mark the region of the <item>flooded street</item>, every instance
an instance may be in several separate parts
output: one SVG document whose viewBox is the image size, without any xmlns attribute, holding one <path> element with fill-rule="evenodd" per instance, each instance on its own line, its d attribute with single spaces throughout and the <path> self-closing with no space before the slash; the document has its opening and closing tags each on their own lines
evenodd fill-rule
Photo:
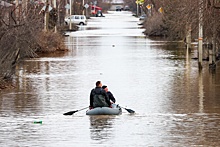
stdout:
<svg viewBox="0 0 220 147">
<path fill-rule="evenodd" d="M 208 64 L 204 61 L 204 68 L 200 74 L 198 70 L 198 64 L 196 60 L 191 60 L 191 58 L 196 56 L 193 50 L 188 56 L 186 50 L 174 42 L 167 42 L 162 40 L 145 38 L 143 31 L 138 24 L 138 18 L 133 17 L 130 12 L 110 12 L 103 17 L 88 19 L 88 26 L 80 26 L 79 31 L 68 33 L 65 42 L 70 51 L 64 54 L 32 59 L 28 59 L 19 64 L 14 81 L 16 88 L 0 92 L 0 133 L 1 131 L 0 144 L 1 147 L 20 147 L 27 146 L 54 147 L 63 146 L 67 147 L 78 146 L 103 146 L 107 147 L 118 146 L 128 147 L 139 146 L 220 146 L 220 67 L 218 65 L 215 73 L 209 72 Z M 80 111 L 71 116 L 65 116 L 62 114 L 69 111 L 78 110 L 89 106 L 89 95 L 97 80 L 101 80 L 106 85 L 116 98 L 116 103 L 124 107 L 135 110 L 135 114 L 129 114 L 124 108 L 121 115 L 113 116 L 89 116 L 85 115 L 86 110 Z M 33 123 L 36 121 L 42 121 L 42 123 Z"/>
</svg>

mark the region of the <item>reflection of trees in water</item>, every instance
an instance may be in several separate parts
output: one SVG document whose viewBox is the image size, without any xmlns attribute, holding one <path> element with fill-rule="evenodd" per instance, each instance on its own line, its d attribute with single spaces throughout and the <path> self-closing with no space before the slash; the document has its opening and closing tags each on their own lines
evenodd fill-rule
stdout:
<svg viewBox="0 0 220 147">
<path fill-rule="evenodd" d="M 112 126 L 114 122 L 113 122 L 115 118 L 115 116 L 103 115 L 96 115 L 94 116 L 90 116 L 90 125 L 91 139 L 96 140 L 103 140 L 108 139 L 112 137 Z"/>
</svg>

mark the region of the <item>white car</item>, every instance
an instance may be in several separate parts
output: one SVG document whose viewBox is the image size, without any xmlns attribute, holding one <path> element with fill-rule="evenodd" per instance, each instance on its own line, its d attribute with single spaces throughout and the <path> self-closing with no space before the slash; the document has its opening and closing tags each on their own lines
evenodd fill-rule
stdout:
<svg viewBox="0 0 220 147">
<path fill-rule="evenodd" d="M 87 20 L 85 16 L 86 15 L 72 15 L 65 17 L 65 22 L 66 24 L 70 24 L 70 22 L 77 25 L 86 25 L 87 24 Z"/>
</svg>

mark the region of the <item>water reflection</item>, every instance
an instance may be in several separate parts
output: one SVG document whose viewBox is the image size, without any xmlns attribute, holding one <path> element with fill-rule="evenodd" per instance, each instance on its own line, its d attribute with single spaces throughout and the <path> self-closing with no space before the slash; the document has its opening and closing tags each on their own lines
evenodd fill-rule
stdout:
<svg viewBox="0 0 220 147">
<path fill-rule="evenodd" d="M 202 113 L 203 113 L 204 107 L 203 100 L 204 102 L 204 93 L 203 78 L 203 73 L 201 72 L 199 72 L 199 79 L 198 77 L 199 81 L 198 83 L 199 83 L 198 87 L 199 85 L 199 112 Z"/>
<path fill-rule="evenodd" d="M 164 141 L 169 140 L 171 141 L 172 145 L 177 146 L 185 146 L 187 143 L 187 146 L 215 146 L 216 142 L 212 142 L 212 141 L 217 139 L 218 143 L 220 140 L 216 138 L 219 138 L 219 134 L 214 130 L 218 128 L 220 124 L 218 120 L 219 115 L 218 114 L 214 114 L 196 113 L 197 114 L 177 115 L 172 117 L 171 119 L 169 117 L 167 122 L 170 127 L 167 128 L 166 131 L 169 132 L 167 137 L 164 136 Z M 170 122 L 169 123 L 169 118 L 172 121 Z"/>
<path fill-rule="evenodd" d="M 113 131 L 113 127 L 115 116 L 111 116 L 101 115 L 99 116 L 90 116 L 90 133 L 91 139 L 95 140 L 99 140 L 103 142 L 108 139 L 111 139 L 112 138 L 114 133 Z"/>
</svg>

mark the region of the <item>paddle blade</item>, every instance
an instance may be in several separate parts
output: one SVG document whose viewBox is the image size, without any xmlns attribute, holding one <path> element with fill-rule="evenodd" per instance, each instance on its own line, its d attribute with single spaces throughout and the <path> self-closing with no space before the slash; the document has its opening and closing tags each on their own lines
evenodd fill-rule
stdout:
<svg viewBox="0 0 220 147">
<path fill-rule="evenodd" d="M 78 110 L 74 111 L 70 111 L 63 114 L 64 115 L 71 115 L 75 113 L 76 112 L 78 112 Z"/>
<path fill-rule="evenodd" d="M 135 111 L 134 110 L 125 108 L 125 110 L 126 110 L 130 113 L 135 113 Z"/>
</svg>

